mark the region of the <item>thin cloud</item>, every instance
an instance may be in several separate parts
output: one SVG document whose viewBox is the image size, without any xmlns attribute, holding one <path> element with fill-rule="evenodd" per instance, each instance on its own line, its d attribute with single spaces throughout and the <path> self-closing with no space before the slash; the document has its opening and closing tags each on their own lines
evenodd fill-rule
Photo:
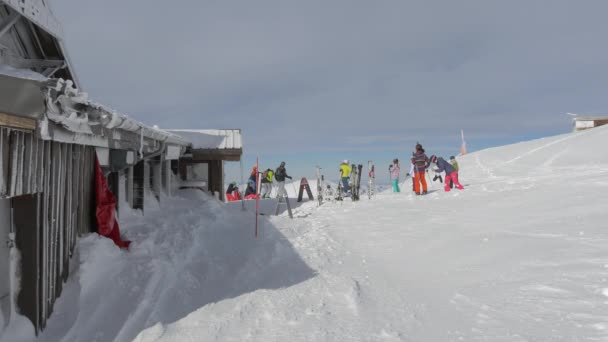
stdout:
<svg viewBox="0 0 608 342">
<path fill-rule="evenodd" d="M 242 127 L 248 151 L 260 153 L 330 149 L 370 148 L 403 148 L 417 139 L 439 146 L 457 138 L 462 127 L 469 137 L 519 136 L 541 132 L 562 132 L 570 129 L 570 120 L 561 114 L 574 108 L 579 112 L 604 112 L 608 105 L 604 90 L 608 88 L 608 47 L 604 43 L 608 22 L 602 16 L 608 12 L 608 1 L 573 2 L 562 0 L 533 2 L 525 1 L 492 2 L 486 1 L 300 1 L 180 1 L 178 5 L 164 1 L 66 0 L 53 3 L 66 31 L 67 46 L 83 85 L 93 98 L 148 123 L 166 127 Z"/>
</svg>

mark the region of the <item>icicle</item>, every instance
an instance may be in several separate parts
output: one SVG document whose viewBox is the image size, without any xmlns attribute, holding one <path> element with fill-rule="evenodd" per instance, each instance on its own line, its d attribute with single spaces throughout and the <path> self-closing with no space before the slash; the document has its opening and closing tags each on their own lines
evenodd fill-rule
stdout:
<svg viewBox="0 0 608 342">
<path fill-rule="evenodd" d="M 10 312 L 9 317 L 17 317 L 17 297 L 20 291 L 21 281 L 21 270 L 19 266 L 20 264 L 20 254 L 17 248 L 15 248 L 15 233 L 11 232 L 9 235 L 9 247 L 10 271 L 9 275 L 10 279 Z"/>
<path fill-rule="evenodd" d="M 142 126 L 140 132 L 140 143 L 139 152 L 140 158 L 143 158 L 143 152 L 144 134 L 144 129 Z"/>
<path fill-rule="evenodd" d="M 3 164 L 4 160 L 3 156 L 4 154 L 4 150 L 5 146 L 8 146 L 8 143 L 5 144 L 5 130 L 2 128 L 0 128 L 0 197 L 2 197 L 6 196 L 6 186 L 5 177 L 8 176 L 4 174 L 4 166 Z"/>
</svg>

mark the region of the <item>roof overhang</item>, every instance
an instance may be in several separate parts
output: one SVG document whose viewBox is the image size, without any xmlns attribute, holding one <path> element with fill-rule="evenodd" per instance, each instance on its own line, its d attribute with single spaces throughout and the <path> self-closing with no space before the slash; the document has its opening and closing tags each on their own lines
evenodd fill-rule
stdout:
<svg viewBox="0 0 608 342">
<path fill-rule="evenodd" d="M 604 121 L 608 120 L 608 116 L 604 116 L 602 117 L 575 117 L 574 120 L 577 121 Z"/>
<path fill-rule="evenodd" d="M 191 158 L 194 161 L 208 161 L 213 160 L 236 161 L 240 161 L 242 154 L 242 149 L 192 149 Z"/>
<path fill-rule="evenodd" d="M 202 130 L 186 129 L 168 129 L 169 132 L 176 134 L 191 142 L 190 152 L 185 159 L 193 162 L 218 160 L 231 161 L 240 161 L 243 151 L 241 129 L 206 129 Z"/>
</svg>

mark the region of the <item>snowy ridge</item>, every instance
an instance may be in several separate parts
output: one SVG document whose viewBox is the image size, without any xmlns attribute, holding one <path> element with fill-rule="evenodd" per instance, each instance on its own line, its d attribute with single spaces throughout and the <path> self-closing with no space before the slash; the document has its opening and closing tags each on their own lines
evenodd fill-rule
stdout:
<svg viewBox="0 0 608 342">
<path fill-rule="evenodd" d="M 608 142 L 608 126 L 586 131 L 484 150 L 459 158 L 463 191 L 444 192 L 437 182 L 432 184 L 428 196 L 413 196 L 406 183 L 402 193 L 382 192 L 371 200 L 332 202 L 317 207 L 315 201 L 306 201 L 296 208 L 293 221 L 285 216 L 261 216 L 260 238 L 253 238 L 253 211 L 234 204 L 222 204 L 193 190 L 181 191 L 178 199 L 164 199 L 163 207 L 144 217 L 131 213 L 121 215 L 121 227 L 135 243 L 129 252 L 120 251 L 109 241 L 93 235 L 80 240 L 80 279 L 70 280 L 40 341 L 394 341 L 604 341 L 608 339 L 608 241 L 606 199 L 608 188 L 608 153 L 599 152 Z M 34 338 L 12 339 L 0 334 L 0 341 L 30 341 Z M 297 189 L 298 182 L 285 188 L 292 192 Z"/>
</svg>

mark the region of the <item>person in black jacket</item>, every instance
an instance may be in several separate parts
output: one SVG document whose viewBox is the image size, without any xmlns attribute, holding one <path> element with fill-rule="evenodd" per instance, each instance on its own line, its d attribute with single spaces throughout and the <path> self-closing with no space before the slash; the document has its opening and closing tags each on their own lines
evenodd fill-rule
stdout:
<svg viewBox="0 0 608 342">
<path fill-rule="evenodd" d="M 251 179 L 248 179 L 248 182 L 245 194 L 245 199 L 249 199 L 247 197 L 251 195 L 256 195 L 255 185 L 255 181 Z"/>
<path fill-rule="evenodd" d="M 437 169 L 433 170 L 437 173 L 445 172 L 446 174 L 444 182 L 444 190 L 447 192 L 451 190 L 450 186 L 450 182 L 453 182 L 454 186 L 459 190 L 463 190 L 464 188 L 460 183 L 458 179 L 458 172 L 451 164 L 446 161 L 441 157 L 437 157 L 434 155 L 430 158 L 430 162 L 437 165 Z"/>
<path fill-rule="evenodd" d="M 287 194 L 285 188 L 285 179 L 287 178 L 292 179 L 292 177 L 287 174 L 284 160 L 276 170 L 274 176 L 278 186 L 277 197 L 284 196 Z"/>
</svg>

